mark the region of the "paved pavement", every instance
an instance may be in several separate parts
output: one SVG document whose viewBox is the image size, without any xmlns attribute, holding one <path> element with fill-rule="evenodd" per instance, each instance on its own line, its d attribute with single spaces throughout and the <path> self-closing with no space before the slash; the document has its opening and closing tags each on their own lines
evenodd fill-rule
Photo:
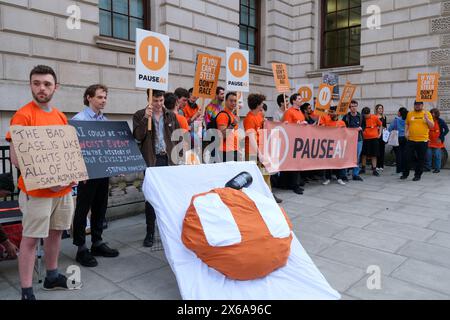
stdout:
<svg viewBox="0 0 450 320">
<path fill-rule="evenodd" d="M 365 182 L 351 182 L 342 187 L 334 181 L 326 187 L 315 181 L 307 185 L 305 195 L 299 196 L 289 191 L 276 190 L 277 195 L 284 199 L 283 205 L 291 217 L 296 235 L 331 285 L 342 294 L 343 299 L 450 299 L 450 171 L 444 171 L 439 175 L 425 174 L 421 182 L 401 181 L 393 173 L 392 168 L 387 168 L 381 177 L 364 176 Z M 140 246 L 145 233 L 144 216 L 140 215 L 110 223 L 105 235 L 109 243 L 120 250 L 121 256 L 113 260 L 99 259 L 99 267 L 92 269 L 82 268 L 83 289 L 75 292 L 45 292 L 35 285 L 35 291 L 38 299 L 181 299 L 175 278 L 165 258 L 163 251 L 153 252 Z M 0 299 L 16 299 L 20 296 L 16 262 L 1 262 L 0 267 Z M 68 238 L 62 243 L 61 266 L 62 270 L 73 264 L 76 249 Z M 380 270 L 381 288 L 369 290 L 367 283 L 377 286 L 373 271 Z"/>
</svg>

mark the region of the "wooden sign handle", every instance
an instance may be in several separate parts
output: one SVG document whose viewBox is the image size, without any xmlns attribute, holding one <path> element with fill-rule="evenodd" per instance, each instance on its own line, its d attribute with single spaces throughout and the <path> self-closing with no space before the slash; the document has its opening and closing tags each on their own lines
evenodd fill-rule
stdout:
<svg viewBox="0 0 450 320">
<path fill-rule="evenodd" d="M 284 99 L 284 111 L 286 112 L 288 108 L 287 109 L 287 104 L 286 95 L 287 94 L 283 93 Z"/>
<path fill-rule="evenodd" d="M 149 89 L 149 105 L 151 105 L 153 100 L 153 89 Z M 152 118 L 149 118 L 148 121 L 148 131 L 152 131 Z"/>
</svg>

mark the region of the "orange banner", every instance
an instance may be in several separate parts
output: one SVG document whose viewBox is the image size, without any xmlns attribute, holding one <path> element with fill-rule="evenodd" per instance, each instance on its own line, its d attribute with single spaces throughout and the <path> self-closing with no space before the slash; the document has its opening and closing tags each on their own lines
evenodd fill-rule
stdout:
<svg viewBox="0 0 450 320">
<path fill-rule="evenodd" d="M 417 91 L 416 100 L 420 102 L 436 102 L 438 99 L 438 91 L 439 73 L 418 73 L 418 84 Z"/>
<path fill-rule="evenodd" d="M 270 173 L 282 171 L 301 171 L 331 169 L 338 169 L 353 168 L 357 166 L 357 155 L 358 129 L 309 126 L 304 126 L 293 124 L 283 124 L 267 121 L 265 123 L 265 129 L 260 131 L 259 147 L 265 161 L 262 161 L 266 168 Z"/>
<path fill-rule="evenodd" d="M 275 84 L 278 92 L 281 93 L 288 93 L 291 91 L 288 74 L 287 68 L 286 64 L 276 63 L 272 63 L 272 67 L 274 76 Z"/>
<path fill-rule="evenodd" d="M 340 115 L 344 115 L 348 113 L 351 102 L 356 91 L 356 86 L 352 85 L 349 83 L 347 83 L 344 88 L 343 91 L 339 104 L 337 108 L 337 114 Z"/>
<path fill-rule="evenodd" d="M 332 99 L 333 86 L 323 83 L 319 86 L 317 98 L 316 100 L 315 113 L 320 116 L 327 115 L 329 110 Z"/>
<path fill-rule="evenodd" d="M 221 58 L 219 57 L 206 54 L 198 54 L 197 59 L 196 73 L 195 75 L 193 95 L 197 97 L 210 99 L 214 99 L 216 95 L 216 88 L 217 88 L 220 71 L 221 63 Z"/>
</svg>

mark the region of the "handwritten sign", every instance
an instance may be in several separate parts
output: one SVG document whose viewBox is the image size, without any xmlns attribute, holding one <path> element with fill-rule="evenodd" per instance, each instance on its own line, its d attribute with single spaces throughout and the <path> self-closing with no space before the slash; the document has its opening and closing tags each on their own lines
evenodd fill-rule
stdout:
<svg viewBox="0 0 450 320">
<path fill-rule="evenodd" d="M 195 75 L 193 95 L 197 97 L 210 99 L 214 99 L 216 94 L 216 90 L 218 83 L 219 73 L 220 75 L 221 58 L 219 57 L 206 54 L 198 54 L 197 59 L 196 73 Z"/>
<path fill-rule="evenodd" d="M 439 73 L 418 73 L 418 83 L 416 100 L 420 102 L 436 102 L 438 99 L 438 91 Z"/>
<path fill-rule="evenodd" d="M 86 164 L 90 179 L 96 179 L 116 176 L 120 174 L 128 174 L 136 172 L 142 172 L 146 170 L 146 164 L 128 126 L 127 122 L 112 122 L 106 121 L 102 122 L 86 121 L 68 121 L 76 130 L 80 143 L 82 155 Z"/>
<path fill-rule="evenodd" d="M 88 179 L 88 175 L 75 129 L 70 126 L 12 126 L 10 130 L 14 148 L 18 157 L 19 167 L 27 190 L 31 191 L 35 190 L 67 185 L 73 182 L 83 181 Z"/>
<path fill-rule="evenodd" d="M 273 63 L 272 66 L 276 88 L 279 93 L 286 93 L 290 92 L 290 85 L 289 81 L 287 68 L 286 64 L 277 63 Z"/>
<path fill-rule="evenodd" d="M 337 114 L 340 115 L 344 115 L 348 113 L 350 105 L 356 90 L 356 86 L 352 85 L 349 83 L 347 83 L 344 88 L 343 91 L 341 99 L 337 108 Z"/>
</svg>

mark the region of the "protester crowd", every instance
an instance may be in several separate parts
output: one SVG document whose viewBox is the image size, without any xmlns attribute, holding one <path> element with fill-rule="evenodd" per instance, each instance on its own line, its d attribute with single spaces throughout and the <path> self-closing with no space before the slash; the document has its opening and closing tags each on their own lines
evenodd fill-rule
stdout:
<svg viewBox="0 0 450 320">
<path fill-rule="evenodd" d="M 363 182 L 361 175 L 370 171 L 365 169 L 369 162 L 371 175 L 378 176 L 383 172 L 385 161 L 385 149 L 387 141 L 395 146 L 396 168 L 402 179 L 408 179 L 412 159 L 415 163 L 415 181 L 420 180 L 423 172 L 434 169 L 433 173 L 439 173 L 441 166 L 441 150 L 449 130 L 436 108 L 426 112 L 422 103 L 416 102 L 410 112 L 404 107 L 400 108 L 397 117 L 388 125 L 383 105 L 376 105 L 372 113 L 370 108 L 364 107 L 360 114 L 358 101 L 352 101 L 348 113 L 341 118 L 337 113 L 337 104 L 332 104 L 327 115 L 318 116 L 314 111 L 314 106 L 304 102 L 298 93 L 289 96 L 282 94 L 277 97 L 278 108 L 274 113 L 273 121 L 302 126 L 349 128 L 358 129 L 357 153 L 357 167 L 337 170 L 283 172 L 270 176 L 264 169 L 264 164 L 268 161 L 258 148 L 259 130 L 264 128 L 267 108 L 265 95 L 253 93 L 248 95 L 247 102 L 250 111 L 242 120 L 239 114 L 241 106 L 236 92 L 225 92 L 224 88 L 218 86 L 215 97 L 204 109 L 193 94 L 193 89 L 179 88 L 172 93 L 155 90 L 147 90 L 147 104 L 133 115 L 133 135 L 140 147 L 144 159 L 148 167 L 171 166 L 180 164 L 170 157 L 178 141 L 172 141 L 173 132 L 181 128 L 190 138 L 190 143 L 201 142 L 207 133 L 206 129 L 217 129 L 221 135 L 212 138 L 218 139 L 219 148 L 210 152 L 208 157 L 214 161 L 239 161 L 256 159 L 268 185 L 292 190 L 301 195 L 307 182 L 320 178 L 325 186 L 331 183 L 333 174 L 340 185 L 347 184 L 349 175 L 353 181 Z M 61 289 L 79 289 L 81 284 L 68 286 L 67 278 L 58 272 L 58 257 L 62 232 L 69 229 L 73 222 L 73 244 L 79 248 L 75 258 L 82 266 L 93 267 L 98 265 L 96 256 L 113 258 L 119 256 L 119 251 L 110 247 L 103 241 L 102 236 L 108 199 L 108 178 L 89 180 L 78 184 L 78 197 L 74 208 L 71 194 L 72 185 L 27 192 L 22 176 L 17 183 L 20 190 L 19 204 L 23 215 L 23 237 L 20 245 L 19 270 L 23 300 L 35 300 L 32 285 L 32 279 L 36 248 L 39 239 L 44 238 L 45 263 L 47 271 L 44 288 L 48 290 Z M 66 116 L 52 105 L 52 99 L 58 88 L 56 74 L 49 66 L 37 66 L 30 72 L 30 84 L 33 100 L 17 111 L 11 120 L 11 125 L 36 126 L 69 124 Z M 83 97 L 84 107 L 73 119 L 87 121 L 108 121 L 103 112 L 107 103 L 108 89 L 102 85 L 94 85 L 87 88 Z M 145 210 L 147 233 L 142 245 L 149 247 L 153 246 L 155 227 L 155 209 L 146 201 Z M 91 248 L 86 247 L 86 217 L 91 210 Z M 239 151 L 239 125 L 246 131 L 244 155 Z M 14 165 L 19 167 L 9 132 L 6 139 L 11 143 L 11 158 Z M 0 241 L 8 251 L 15 250 L 0 231 Z M 277 203 L 282 201 L 275 196 Z M 207 148 L 200 143 L 201 149 Z"/>
</svg>

